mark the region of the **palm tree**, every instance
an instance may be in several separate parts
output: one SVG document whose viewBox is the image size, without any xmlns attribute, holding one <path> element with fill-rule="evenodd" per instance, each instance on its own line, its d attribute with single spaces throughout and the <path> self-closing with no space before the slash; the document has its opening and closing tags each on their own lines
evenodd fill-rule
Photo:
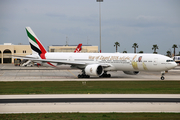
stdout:
<svg viewBox="0 0 180 120">
<path fill-rule="evenodd" d="M 134 43 L 132 47 L 133 49 L 134 47 L 134 53 L 136 53 L 136 48 L 138 48 L 138 47 L 137 43 Z"/>
<path fill-rule="evenodd" d="M 127 51 L 123 51 L 123 53 L 127 53 Z"/>
<path fill-rule="evenodd" d="M 117 51 L 117 47 L 119 46 L 120 48 L 120 46 L 119 42 L 115 42 L 114 47 L 116 47 L 116 53 Z"/>
<path fill-rule="evenodd" d="M 143 51 L 138 52 L 141 53 L 143 53 Z"/>
<path fill-rule="evenodd" d="M 176 44 L 175 44 L 171 47 L 174 48 L 174 57 L 175 55 L 175 48 L 178 48 Z"/>
<path fill-rule="evenodd" d="M 167 53 L 166 57 L 167 56 L 171 57 L 171 51 L 167 51 L 166 53 Z"/>
<path fill-rule="evenodd" d="M 156 49 L 159 49 L 157 45 L 158 44 L 154 45 L 153 46 L 152 51 L 154 48 L 154 52 L 152 53 L 157 54 Z"/>
</svg>

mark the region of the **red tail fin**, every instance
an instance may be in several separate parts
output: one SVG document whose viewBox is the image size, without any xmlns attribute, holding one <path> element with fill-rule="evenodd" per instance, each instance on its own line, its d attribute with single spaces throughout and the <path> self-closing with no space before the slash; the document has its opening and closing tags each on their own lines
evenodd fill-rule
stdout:
<svg viewBox="0 0 180 120">
<path fill-rule="evenodd" d="M 75 53 L 79 53 L 81 51 L 82 47 L 82 43 L 80 43 L 77 47 L 75 51 L 73 52 Z"/>
</svg>

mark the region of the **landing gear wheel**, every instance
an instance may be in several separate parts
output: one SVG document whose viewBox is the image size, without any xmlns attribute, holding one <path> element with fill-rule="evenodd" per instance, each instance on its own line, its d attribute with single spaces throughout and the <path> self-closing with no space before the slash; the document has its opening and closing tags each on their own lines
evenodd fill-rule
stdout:
<svg viewBox="0 0 180 120">
<path fill-rule="evenodd" d="M 164 80 L 165 79 L 163 75 L 161 78 L 161 80 Z"/>
<path fill-rule="evenodd" d="M 165 71 L 162 71 L 161 73 L 162 77 L 161 75 L 161 80 L 164 80 L 165 79 L 164 74 L 165 76 Z"/>
<path fill-rule="evenodd" d="M 103 78 L 107 78 L 111 77 L 111 74 L 107 74 L 107 72 L 105 72 L 100 76 L 99 77 Z"/>
<path fill-rule="evenodd" d="M 79 73 L 78 78 L 90 78 L 90 76 L 88 75 L 80 74 Z"/>
<path fill-rule="evenodd" d="M 81 75 L 79 73 L 78 78 L 81 78 Z"/>
</svg>

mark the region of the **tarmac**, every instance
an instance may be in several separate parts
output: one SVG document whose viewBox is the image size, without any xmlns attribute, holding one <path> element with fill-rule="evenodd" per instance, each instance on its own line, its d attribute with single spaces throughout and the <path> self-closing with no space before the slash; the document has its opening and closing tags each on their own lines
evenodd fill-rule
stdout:
<svg viewBox="0 0 180 120">
<path fill-rule="evenodd" d="M 150 80 L 151 81 L 155 81 L 160 80 L 161 74 L 161 72 L 153 72 L 143 71 L 141 72 L 137 75 L 128 75 L 123 73 L 122 71 L 108 72 L 108 74 L 110 73 L 112 77 L 110 78 L 105 78 L 93 77 L 86 79 L 82 79 L 77 78 L 77 75 L 82 73 L 81 72 L 81 71 L 77 69 L 71 69 L 70 66 L 66 65 L 62 65 L 62 68 L 60 69 L 55 69 L 51 67 L 35 67 L 37 66 L 31 67 L 23 67 L 15 66 L 12 64 L 2 64 L 4 65 L 0 65 L 0 81 L 103 81 L 129 81 L 146 81 Z M 169 71 L 165 75 L 165 80 L 172 81 L 179 81 L 180 79 L 180 66 L 176 67 L 176 68 Z"/>
</svg>

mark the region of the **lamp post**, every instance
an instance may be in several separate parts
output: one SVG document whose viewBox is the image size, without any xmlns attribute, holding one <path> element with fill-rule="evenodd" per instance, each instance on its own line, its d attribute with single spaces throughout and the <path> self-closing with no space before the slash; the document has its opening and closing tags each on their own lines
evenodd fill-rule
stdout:
<svg viewBox="0 0 180 120">
<path fill-rule="evenodd" d="M 100 54 L 101 52 L 101 2 L 103 2 L 103 0 L 97 0 L 95 1 L 99 2 L 99 26 L 100 38 Z"/>
</svg>

